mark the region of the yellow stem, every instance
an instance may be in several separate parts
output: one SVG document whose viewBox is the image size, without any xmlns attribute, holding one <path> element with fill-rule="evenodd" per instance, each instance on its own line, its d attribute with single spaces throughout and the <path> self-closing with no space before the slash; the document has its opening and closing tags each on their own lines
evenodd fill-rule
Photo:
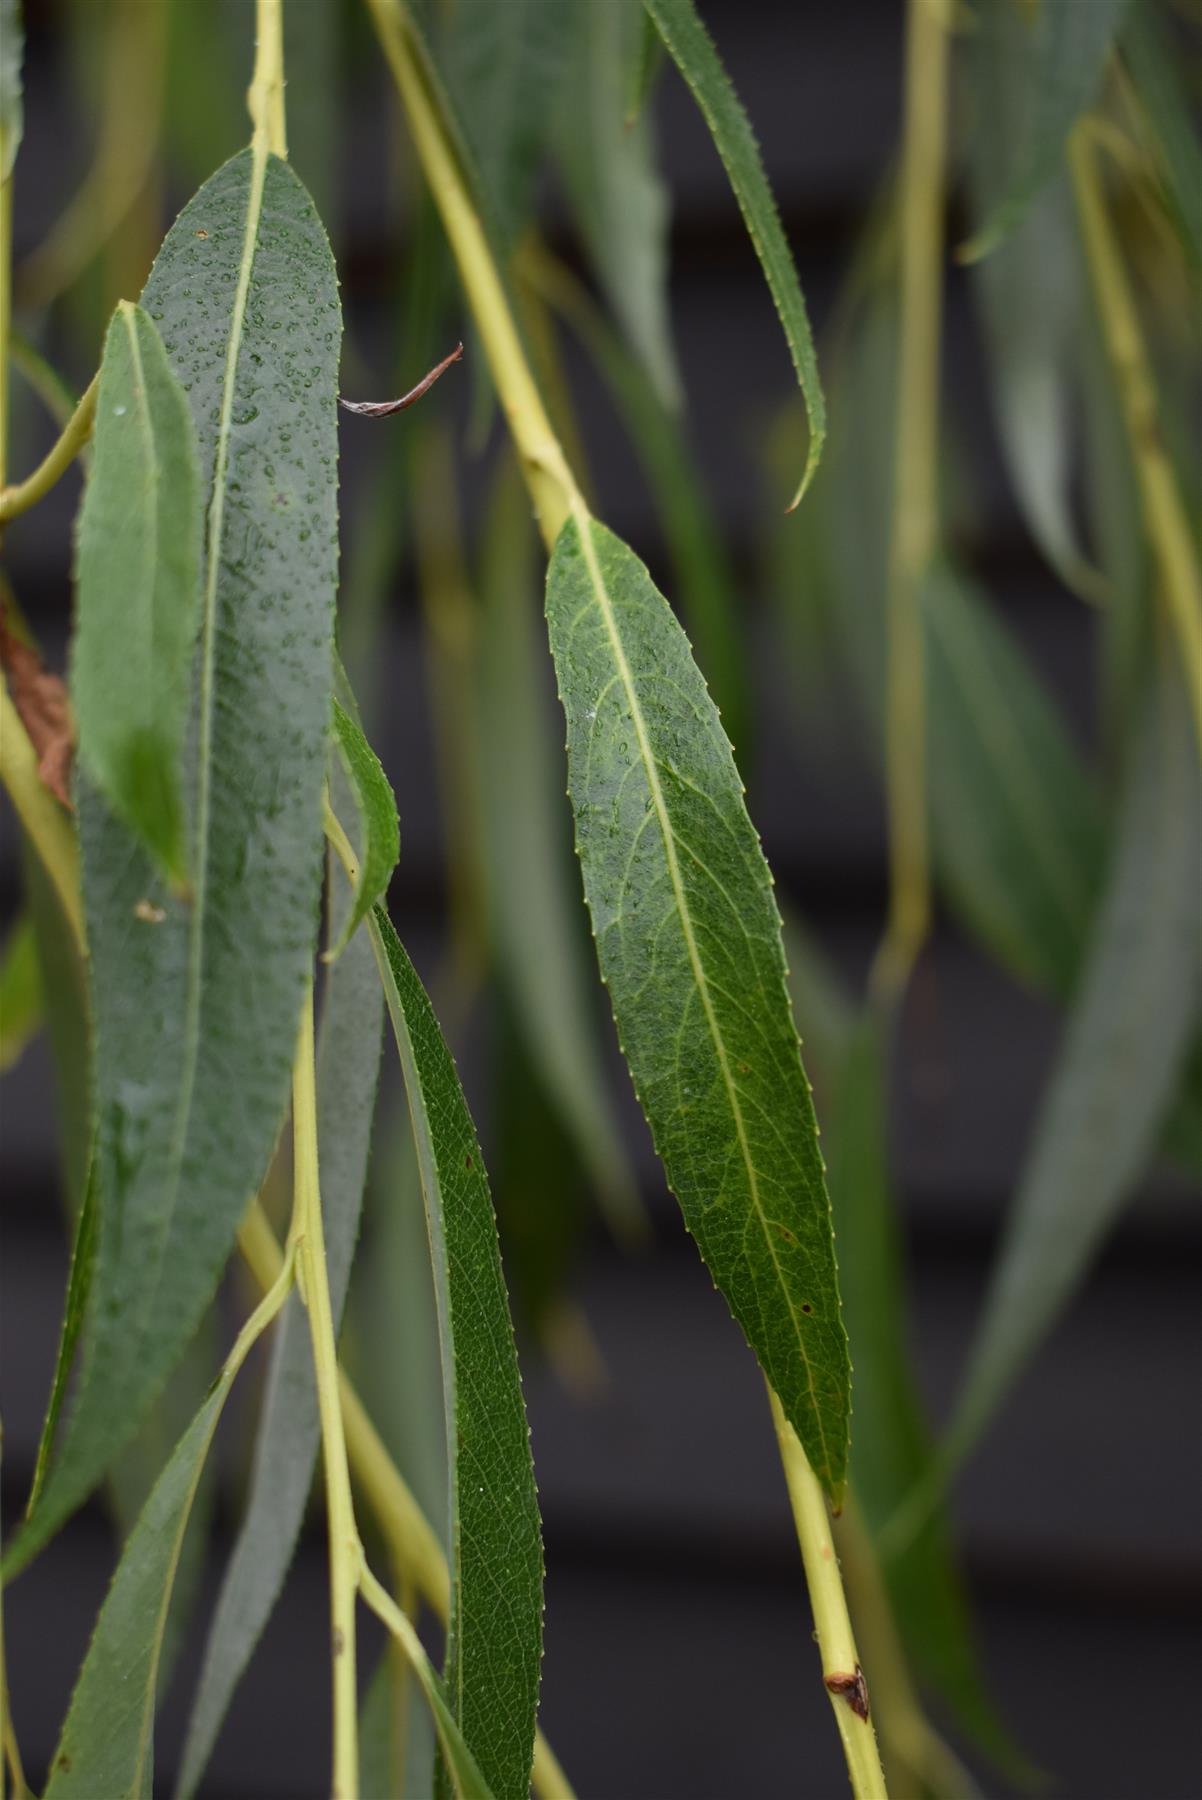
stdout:
<svg viewBox="0 0 1202 1800">
<path fill-rule="evenodd" d="M 39 466 L 22 482 L 0 487 L 0 524 L 22 514 L 43 498 L 65 473 L 90 439 L 95 419 L 99 381 L 98 373 L 86 389 L 58 438 Z"/>
<path fill-rule="evenodd" d="M 358 1800 L 358 1760 L 355 1601 L 363 1554 L 355 1523 L 340 1400 L 336 1344 L 325 1254 L 319 1183 L 312 992 L 307 993 L 303 1009 L 293 1079 L 293 1113 L 295 1181 L 294 1230 L 304 1298 L 308 1309 L 321 1428 L 329 1534 L 333 1692 L 333 1800 Z"/>
<path fill-rule="evenodd" d="M 0 678 L 0 780 L 7 789 L 19 819 L 53 883 L 80 954 L 84 953 L 85 944 L 83 915 L 80 897 L 78 847 L 65 813 L 42 782 L 34 749 L 4 683 Z"/>
<path fill-rule="evenodd" d="M 1108 216 L 1093 144 L 1094 128 L 1089 119 L 1081 121 L 1070 136 L 1069 159 L 1077 207 L 1102 329 L 1114 375 L 1139 489 L 1144 524 L 1159 574 L 1159 592 L 1179 648 L 1200 742 L 1202 746 L 1202 578 L 1189 521 L 1160 428 L 1158 396 L 1133 296 Z"/>
<path fill-rule="evenodd" d="M 895 430 L 893 514 L 886 593 L 887 676 L 886 681 L 885 768 L 890 847 L 890 911 L 886 933 L 872 973 L 875 990 L 890 1001 L 901 994 L 929 929 L 931 907 L 925 776 L 925 684 L 922 606 L 923 587 L 937 542 L 937 452 L 947 94 L 948 34 L 942 0 L 909 0 L 906 41 L 904 135 L 900 181 L 900 330 Z"/>
<path fill-rule="evenodd" d="M 284 91 L 282 0 L 256 0 L 256 56 L 252 79 L 247 95 L 247 103 L 253 126 L 252 147 L 261 154 L 272 153 L 286 160 L 287 154 Z"/>
<path fill-rule="evenodd" d="M 771 1388 L 769 1398 L 805 1569 L 822 1664 L 823 1678 L 833 1707 L 855 1800 L 886 1800 L 886 1788 L 868 1702 L 868 1690 L 861 1671 L 843 1589 L 825 1498 L 801 1445 Z"/>
</svg>

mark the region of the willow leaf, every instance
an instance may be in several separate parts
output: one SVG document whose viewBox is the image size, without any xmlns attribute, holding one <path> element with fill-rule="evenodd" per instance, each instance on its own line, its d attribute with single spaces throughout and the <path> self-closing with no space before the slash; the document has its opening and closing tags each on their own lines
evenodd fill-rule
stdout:
<svg viewBox="0 0 1202 1800">
<path fill-rule="evenodd" d="M 27 1506 L 27 1514 L 34 1513 L 45 1480 L 68 1382 L 88 1305 L 95 1265 L 97 1226 L 97 1182 L 94 1162 L 90 1170 L 76 1219 L 62 1323 L 50 1394 L 37 1452 L 34 1477 Z"/>
<path fill-rule="evenodd" d="M 445 1675 L 456 1723 L 497 1800 L 526 1800 L 529 1791 L 542 1638 L 542 1552 L 530 1443 L 491 1201 L 479 1145 L 453 1063 L 424 990 L 382 907 L 372 914 L 371 934 L 407 1090 L 432 1252 L 442 1352 L 449 1482 L 451 1600 Z"/>
<path fill-rule="evenodd" d="M 177 884 L 187 876 L 182 758 L 190 703 L 190 675 L 199 616 L 199 581 L 202 519 L 195 431 L 185 392 L 173 373 L 154 323 L 141 307 L 121 301 L 108 330 L 101 368 L 94 442 L 94 464 L 80 512 L 77 554 L 77 611 L 71 681 L 80 759 L 114 811 Z"/>
<path fill-rule="evenodd" d="M 364 917 L 384 895 L 400 854 L 399 823 L 395 798 L 385 772 L 357 722 L 335 699 L 333 706 L 335 736 L 345 772 L 352 789 L 360 823 L 361 854 L 353 902 L 347 911 L 345 924 L 329 954 L 331 960 L 339 956 Z"/>
<path fill-rule="evenodd" d="M 0 0 L 0 182 L 6 181 L 11 175 L 23 133 L 23 105 L 22 66 L 24 46 L 20 0 Z"/>
<path fill-rule="evenodd" d="M 666 47 L 696 99 L 722 159 L 773 297 L 805 400 L 810 433 L 806 465 L 792 505 L 797 506 L 817 468 L 826 431 L 825 408 L 809 322 L 793 259 L 783 232 L 752 128 L 714 45 L 691 0 L 643 0 Z"/>
<path fill-rule="evenodd" d="M 667 310 L 669 194 L 655 167 L 651 121 L 645 116 L 627 120 L 629 69 L 642 20 L 637 0 L 584 0 L 575 10 L 576 29 L 574 78 L 565 88 L 557 137 L 558 159 L 591 262 L 614 315 L 663 406 L 679 408 L 681 391 Z"/>
<path fill-rule="evenodd" d="M 962 254 L 970 260 L 989 254 L 1018 226 L 1036 195 L 1061 166 L 1067 135 L 1079 116 L 1091 103 L 1128 0 L 1046 0 L 1031 10 L 1004 0 L 986 0 L 974 34 L 973 61 L 976 131 L 1007 152 L 998 162 L 982 225 Z"/>
<path fill-rule="evenodd" d="M 561 781 L 556 777 L 555 710 L 531 599 L 537 592 L 533 528 L 515 467 L 510 465 L 507 480 L 499 487 L 489 521 L 482 574 L 484 613 L 480 644 L 480 750 L 487 885 L 497 956 L 531 1059 L 592 1180 L 611 1225 L 620 1237 L 638 1236 L 645 1227 L 632 1173 L 622 1151 L 620 1130 L 607 1097 L 607 1080 L 598 1045 L 598 1018 L 591 1009 L 577 893 L 573 891 L 568 823 L 563 813 Z"/>
<path fill-rule="evenodd" d="M 10 1554 L 19 1566 L 81 1501 L 127 1440 L 189 1339 L 214 1289 L 245 1206 L 263 1178 L 286 1106 L 296 1025 L 311 969 L 319 915 L 325 746 L 330 716 L 333 602 L 336 564 L 336 377 L 340 331 L 336 277 L 325 234 L 301 183 L 279 159 L 244 152 L 218 172 L 186 206 L 163 245 L 143 297 L 194 411 L 202 469 L 210 478 L 193 764 L 188 779 L 190 901 L 169 894 L 145 854 L 86 782 L 80 781 L 79 816 L 94 1018 L 100 1229 L 79 1396 L 37 1511 Z"/>
<path fill-rule="evenodd" d="M 28 913 L 21 913 L 9 931 L 0 956 L 0 1074 L 16 1064 L 28 1043 L 36 1034 L 42 1022 L 43 1000 L 35 928 Z"/>
<path fill-rule="evenodd" d="M 311 1485 L 320 1432 L 308 1321 L 299 1297 L 292 1295 L 285 1305 L 273 1343 L 259 1421 L 246 1512 L 222 1582 L 190 1718 L 176 1791 L 181 1800 L 196 1792 L 230 1702 L 278 1598 L 296 1546 Z M 337 1327 L 348 1285 L 366 1175 L 381 1048 L 383 1002 L 368 935 L 360 933 L 326 975 L 317 1054 L 317 1118 L 322 1210 L 332 1311 Z"/>
<path fill-rule="evenodd" d="M 1111 865 L 1075 1001 L 1005 1234 L 950 1437 L 953 1454 L 962 1454 L 971 1445 L 1077 1285 L 1150 1155 L 1175 1089 L 1199 1011 L 1199 909 L 1202 902 L 1202 786 L 1183 677 L 1162 646 L 1134 728 Z"/>
<path fill-rule="evenodd" d="M 836 1278 L 831 1220 L 810 1094 L 786 990 L 780 919 L 727 739 L 681 629 L 638 558 L 604 527 L 570 518 L 559 535 L 547 578 L 547 617 L 568 734 L 568 774 L 582 874 L 602 971 L 634 1084 L 686 1224 L 768 1376 L 821 1482 L 832 1497 L 842 1489 L 847 1454 L 849 1367 Z"/>
<path fill-rule="evenodd" d="M 1153 143 L 1167 211 L 1176 224 L 1187 255 L 1195 269 L 1202 267 L 1202 152 L 1181 65 L 1166 37 L 1164 15 L 1148 0 L 1131 0 L 1124 22 L 1121 39 L 1122 52 L 1141 103 L 1142 122 Z"/>
</svg>

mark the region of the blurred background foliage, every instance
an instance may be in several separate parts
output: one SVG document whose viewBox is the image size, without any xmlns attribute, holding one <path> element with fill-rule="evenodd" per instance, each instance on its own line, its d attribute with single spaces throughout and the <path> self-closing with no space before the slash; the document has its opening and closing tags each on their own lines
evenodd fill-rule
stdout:
<svg viewBox="0 0 1202 1800">
<path fill-rule="evenodd" d="M 1039 1763 L 1083 1794 L 1185 1791 L 1184 1729 L 1092 1789 L 1069 1704 L 1027 1705 L 1018 1659 L 984 1636 L 1002 1713 L 982 1669 L 947 1488 L 1046 1341 L 1136 1195 L 1148 1292 L 1108 1319 L 1122 1382 L 1093 1362 L 1071 1390 L 1080 1430 L 1030 1377 L 1017 1390 L 1038 1427 L 1003 1457 L 995 1514 L 1028 1519 L 1058 1482 L 1088 1508 L 1099 1469 L 1148 1521 L 1074 1566 L 1062 1505 L 1052 1551 L 1006 1539 L 1013 1580 L 1035 1580 L 1061 1547 L 1082 1591 L 1109 1552 L 1171 1690 L 1188 1679 L 1146 1585 L 1172 1578 L 1181 1532 L 1150 1560 L 1167 1463 L 1176 1470 L 1177 1518 L 1198 1476 L 1131 1402 L 1155 1372 L 1160 1422 L 1183 1402 L 1159 1266 L 1199 1249 L 1190 1197 L 1202 1171 L 1202 1040 L 1199 1036 L 1199 287 L 1202 217 L 1198 19 L 1156 0 L 979 0 L 952 19 L 950 77 L 919 69 L 948 132 L 935 195 L 943 379 L 919 406 L 898 387 L 906 320 L 901 7 L 874 5 L 860 32 L 811 8 L 703 7 L 764 142 L 818 333 L 830 431 L 819 475 L 798 513 L 783 515 L 807 446 L 803 414 L 720 169 L 635 0 L 423 0 L 415 6 L 553 415 L 581 481 L 674 598 L 726 723 L 780 887 L 798 1018 L 824 1133 L 854 1367 L 853 1488 L 841 1544 L 895 1793 L 967 1795 L 975 1781 L 928 1724 L 917 1691 L 991 1787 L 1027 1787 Z M 640 1356 L 672 1358 L 678 1235 L 596 986 L 564 798 L 563 735 L 542 634 L 539 546 L 486 371 L 363 9 L 347 0 L 287 0 L 289 152 L 330 227 L 348 315 L 342 393 L 377 399 L 405 390 L 462 335 L 466 361 L 402 420 L 343 422 L 341 651 L 401 804 L 402 852 L 390 902 L 427 973 L 482 1127 L 528 1369 L 550 1549 L 549 1727 L 582 1792 L 726 1794 L 719 1763 L 658 1775 L 635 1718 L 629 1785 L 590 1781 L 606 1753 L 571 1723 L 584 1662 L 556 1688 L 555 1659 L 590 1615 L 569 1591 L 590 1528 L 655 1560 L 657 1507 L 738 1569 L 777 1533 L 784 1491 L 700 1527 L 687 1497 L 767 1415 L 724 1432 L 746 1395 L 717 1365 L 678 1371 L 707 1427 L 655 1496 L 613 1475 Z M 29 0 L 25 146 L 17 191 L 12 471 L 32 466 L 92 371 L 114 301 L 137 294 L 174 208 L 242 142 L 252 23 L 248 0 Z M 411 1152 L 389 1093 L 350 1301 L 346 1358 L 426 1509 L 442 1513 L 437 1354 Z M 889 908 L 886 805 L 900 750 L 890 727 L 890 588 L 901 469 L 929 443 L 936 459 L 935 539 L 916 590 L 919 735 L 912 743 L 934 872 L 935 918 L 905 995 L 871 971 Z M 45 1081 L 39 1027 L 55 1050 L 67 1194 L 78 1197 L 80 993 L 6 841 L 2 1062 L 16 1096 Z M 66 499 L 13 525 L 4 552 L 13 588 L 54 660 L 67 631 Z M 111 1489 L 126 1526 L 209 1365 L 196 1356 Z M 234 1434 L 208 1507 L 219 1540 L 235 1515 L 247 1459 Z M 557 1429 L 608 1470 L 589 1498 L 551 1441 Z M 18 1164 L 44 1170 L 39 1100 L 25 1137 L 5 1104 Z M 196 1603 L 209 1524 L 203 1517 L 177 1609 Z M 366 1704 L 387 1767 L 387 1665 Z M 1094 1446 L 1074 1471 L 1047 1449 L 1060 1429 Z M 237 1714 L 233 1748 L 212 1792 L 239 1791 Z M 1048 1689 L 1052 1664 L 1030 1646 L 1030 1684 Z M 4 1473 L 22 1485 L 19 1428 Z M 1198 1598 L 1197 1532 L 1183 1590 Z M 1139 1636 L 1121 1632 L 1133 1681 Z"/>
</svg>

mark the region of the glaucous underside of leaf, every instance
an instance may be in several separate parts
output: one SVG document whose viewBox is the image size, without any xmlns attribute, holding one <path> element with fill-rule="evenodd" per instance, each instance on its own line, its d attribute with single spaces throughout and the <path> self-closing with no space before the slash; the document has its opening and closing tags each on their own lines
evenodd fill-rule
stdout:
<svg viewBox="0 0 1202 1800">
<path fill-rule="evenodd" d="M 582 875 L 602 974 L 639 1098 L 688 1228 L 777 1393 L 826 1492 L 836 1498 L 845 1479 L 850 1371 L 837 1287 L 831 1219 L 810 1094 L 788 999 L 779 914 L 727 739 L 681 628 L 634 553 L 595 521 L 571 518 L 560 533 L 547 578 L 547 622 L 568 731 L 568 775 Z"/>
</svg>

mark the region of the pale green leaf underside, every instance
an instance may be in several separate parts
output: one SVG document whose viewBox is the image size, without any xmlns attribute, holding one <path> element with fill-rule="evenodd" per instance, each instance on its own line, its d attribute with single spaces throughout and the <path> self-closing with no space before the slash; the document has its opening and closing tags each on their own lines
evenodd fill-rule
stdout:
<svg viewBox="0 0 1202 1800">
<path fill-rule="evenodd" d="M 101 368 L 94 441 L 94 461 L 80 513 L 77 554 L 77 611 L 71 663 L 71 683 L 80 759 L 110 805 L 169 875 L 180 882 L 187 873 L 183 771 L 193 649 L 198 625 L 202 514 L 195 430 L 186 395 L 173 373 L 154 323 L 141 307 L 121 302 L 108 329 Z"/>
<path fill-rule="evenodd" d="M 490 1194 L 476 1134 L 453 1063 L 427 996 L 382 907 L 371 915 L 372 939 L 404 1076 L 427 1214 L 442 1351 L 449 1479 L 451 1604 L 445 1677 L 455 1718 L 496 1800 L 528 1800 L 542 1638 L 542 1550 L 529 1437 Z"/>
<path fill-rule="evenodd" d="M 1131 741 L 1125 787 L 1105 891 L 1093 926 L 1078 992 L 1016 1197 L 950 1438 L 955 1454 L 974 1441 L 1082 1277 L 1098 1245 L 1149 1158 L 1176 1086 L 1199 1011 L 1202 897 L 1202 799 L 1197 752 L 1182 676 L 1162 647 Z"/>
<path fill-rule="evenodd" d="M 806 465 L 792 505 L 799 503 L 817 468 L 826 431 L 825 407 L 809 322 L 793 259 L 784 235 L 751 125 L 692 0 L 643 0 L 667 48 L 694 95 L 726 169 L 780 318 L 806 405 L 810 435 Z"/>
<path fill-rule="evenodd" d="M 845 1479 L 850 1368 L 838 1297 L 831 1220 L 810 1094 L 786 990 L 781 928 L 768 872 L 726 737 L 682 631 L 640 561 L 605 528 L 570 519 L 559 536 L 547 577 L 547 621 L 568 730 L 568 774 L 586 900 L 623 1050 L 672 1188 L 708 1266 L 758 1357 L 826 1490 L 835 1497 Z"/>
<path fill-rule="evenodd" d="M 340 330 L 336 276 L 327 240 L 306 192 L 284 163 L 245 152 L 223 167 L 188 204 L 165 240 L 143 297 L 194 412 L 204 478 L 211 484 L 195 713 L 187 788 L 191 899 L 173 897 L 125 827 L 81 778 L 79 816 L 94 1021 L 100 1221 L 93 1292 L 77 1403 L 37 1512 L 10 1555 L 19 1566 L 79 1503 L 123 1446 L 195 1329 L 228 1254 L 237 1222 L 264 1175 L 286 1106 L 297 1021 L 311 971 L 319 915 L 323 785 L 331 700 L 332 627 L 336 564 L 336 383 Z"/>
<path fill-rule="evenodd" d="M 388 777 L 358 724 L 335 698 L 333 705 L 335 739 L 359 817 L 361 850 L 357 884 L 346 921 L 329 954 L 331 960 L 340 955 L 364 917 L 385 894 L 400 853 L 399 822 L 395 798 Z"/>
</svg>

